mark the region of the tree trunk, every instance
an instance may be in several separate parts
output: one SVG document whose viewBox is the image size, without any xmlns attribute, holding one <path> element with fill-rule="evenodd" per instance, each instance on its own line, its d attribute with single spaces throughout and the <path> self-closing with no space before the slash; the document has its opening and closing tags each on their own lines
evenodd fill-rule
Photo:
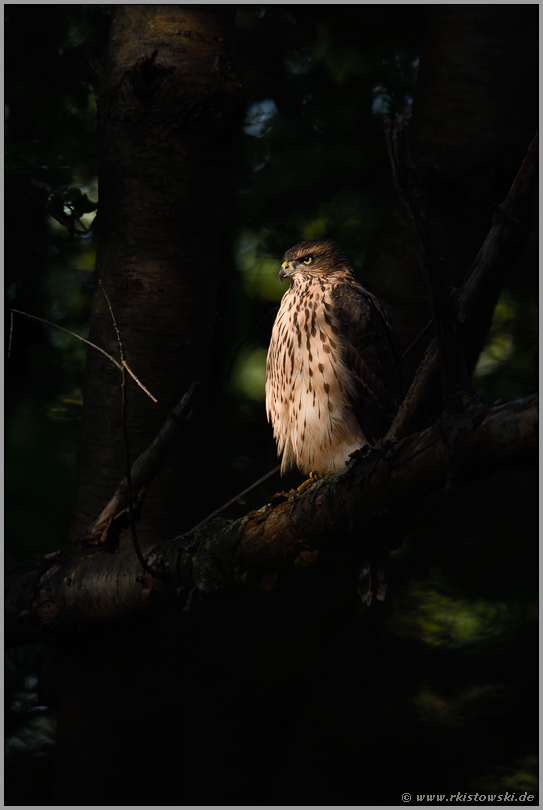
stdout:
<svg viewBox="0 0 543 810">
<path fill-rule="evenodd" d="M 116 7 L 98 106 L 98 131 L 100 155 L 100 210 L 98 220 L 97 280 L 101 279 L 110 300 L 129 365 L 158 401 L 155 405 L 130 379 L 128 390 L 128 427 L 132 458 L 140 454 L 193 381 L 201 380 L 205 392 L 209 377 L 222 239 L 230 196 L 236 131 L 240 118 L 240 88 L 230 67 L 227 43 L 233 19 L 233 7 L 160 5 L 121 5 Z M 70 542 L 76 545 L 102 510 L 126 472 L 122 430 L 120 373 L 99 354 L 88 350 L 82 432 L 78 462 L 77 487 Z M 186 459 L 205 456 L 206 420 L 204 392 L 192 420 L 190 431 L 147 495 L 144 520 L 139 532 L 142 545 L 186 529 L 205 513 L 201 482 L 187 470 Z M 96 286 L 91 315 L 90 340 L 117 357 L 120 351 L 107 301 L 100 287 Z"/>
<path fill-rule="evenodd" d="M 128 432 L 133 460 L 147 447 L 174 406 L 196 379 L 203 384 L 190 429 L 152 487 L 145 501 L 145 518 L 138 532 L 142 545 L 177 534 L 205 515 L 204 485 L 192 472 L 190 460 L 206 457 L 206 402 L 216 314 L 216 293 L 221 264 L 221 248 L 231 191 L 236 138 L 243 109 L 241 91 L 228 59 L 234 6 L 116 5 L 98 104 L 98 131 L 100 155 L 100 202 L 96 280 L 101 280 L 111 303 L 129 366 L 158 401 L 157 405 L 130 380 L 128 388 Z M 152 754 L 168 746 L 157 746 L 144 715 L 156 712 L 145 686 L 157 681 L 133 661 L 144 657 L 154 666 L 154 654 L 148 659 L 138 631 L 129 639 L 115 628 L 92 638 L 85 634 L 80 643 L 60 644 L 50 657 L 51 678 L 58 701 L 56 801 L 61 804 L 121 804 L 162 803 L 159 791 L 154 803 L 146 780 L 155 781 L 164 762 Z M 94 350 L 88 352 L 84 393 L 84 411 L 70 543 L 75 549 L 126 474 L 121 417 L 121 380 L 119 371 Z M 89 340 L 118 357 L 119 348 L 106 297 L 97 283 L 94 292 Z M 120 536 L 120 547 L 131 546 L 132 538 Z"/>
</svg>

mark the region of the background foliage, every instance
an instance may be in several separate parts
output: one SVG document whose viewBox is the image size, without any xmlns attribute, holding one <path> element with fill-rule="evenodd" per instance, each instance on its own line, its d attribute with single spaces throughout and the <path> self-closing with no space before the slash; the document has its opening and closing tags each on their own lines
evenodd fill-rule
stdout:
<svg viewBox="0 0 543 810">
<path fill-rule="evenodd" d="M 359 270 L 378 223 L 390 180 L 381 125 L 385 114 L 409 113 L 415 96 L 424 6 L 243 6 L 237 12 L 235 48 L 239 74 L 248 101 L 239 153 L 238 184 L 229 226 L 231 236 L 218 303 L 216 368 L 217 372 L 216 452 L 210 486 L 217 507 L 276 465 L 275 450 L 264 409 L 264 363 L 274 313 L 284 289 L 276 275 L 283 252 L 301 239 L 331 236 L 342 244 Z M 466 492 L 461 485 L 444 499 L 430 503 L 417 528 L 394 555 L 390 600 L 375 642 L 377 667 L 365 675 L 367 688 L 388 696 L 383 716 L 375 717 L 371 752 L 346 719 L 342 735 L 327 739 L 327 726 L 360 710 L 342 702 L 342 676 L 334 668 L 334 659 L 348 666 L 345 648 L 322 663 L 321 725 L 315 732 L 329 756 L 322 772 L 326 803 L 353 803 L 336 784 L 342 769 L 403 750 L 405 778 L 420 771 L 420 758 L 427 758 L 428 787 L 405 784 L 404 790 L 504 790 L 535 790 L 535 729 L 530 723 L 537 685 L 534 673 L 536 493 L 533 474 L 499 474 Z M 111 9 L 106 5 L 7 6 L 6 30 L 6 287 L 8 304 L 86 335 L 95 256 L 93 224 L 99 191 L 94 119 L 97 85 L 88 54 L 103 58 Z M 81 343 L 44 325 L 16 316 L 6 379 L 6 564 L 27 564 L 62 546 L 70 518 L 85 354 Z M 534 353 L 537 342 L 536 235 L 510 273 L 474 379 L 484 402 L 522 397 L 536 390 Z M 54 734 L 54 714 L 40 707 L 35 678 L 40 656 L 38 647 L 13 651 L 8 661 L 8 782 L 13 804 L 46 803 L 47 764 Z M 233 517 L 264 502 L 286 482 L 273 481 L 227 514 Z M 373 622 L 353 604 L 351 622 Z"/>
</svg>

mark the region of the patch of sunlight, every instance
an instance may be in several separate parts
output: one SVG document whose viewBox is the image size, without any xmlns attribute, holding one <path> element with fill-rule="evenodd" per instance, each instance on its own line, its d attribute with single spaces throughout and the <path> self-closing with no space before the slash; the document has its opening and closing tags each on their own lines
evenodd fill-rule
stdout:
<svg viewBox="0 0 543 810">
<path fill-rule="evenodd" d="M 65 233 L 66 227 L 51 215 L 48 220 L 48 226 L 50 231 L 56 234 Z M 67 210 L 65 210 L 64 213 L 67 214 Z"/>
<path fill-rule="evenodd" d="M 93 272 L 96 264 L 96 245 L 92 242 L 86 240 L 82 245 L 84 244 L 84 249 L 78 251 L 77 255 L 67 257 L 67 262 L 70 268 L 77 271 Z M 94 213 L 85 214 L 81 219 L 85 227 L 88 227 L 96 215 L 95 211 Z"/>
<path fill-rule="evenodd" d="M 94 175 L 89 178 L 87 172 L 87 167 L 83 165 L 76 165 L 72 167 L 71 176 L 72 177 L 71 186 L 74 187 L 79 188 L 82 194 L 86 195 L 91 202 L 98 203 L 99 195 L 98 177 Z"/>
<path fill-rule="evenodd" d="M 253 298 L 258 297 L 275 302 L 279 301 L 288 287 L 279 278 L 280 258 L 261 255 L 261 241 L 258 234 L 246 229 L 241 233 L 235 248 L 235 258 L 242 275 L 242 282 L 247 294 Z"/>
<path fill-rule="evenodd" d="M 307 74 L 311 69 L 313 62 L 312 56 L 306 51 L 295 51 L 290 54 L 290 56 L 285 57 L 284 62 L 288 70 L 294 75 Z"/>
<path fill-rule="evenodd" d="M 273 99 L 266 99 L 253 103 L 249 108 L 246 114 L 243 128 L 245 133 L 256 138 L 262 138 L 270 133 L 278 116 L 278 109 Z"/>
<path fill-rule="evenodd" d="M 381 85 L 376 85 L 372 90 L 373 97 L 372 108 L 372 115 L 377 116 L 385 116 L 389 114 L 391 99 L 385 87 Z"/>
<path fill-rule="evenodd" d="M 247 228 L 240 230 L 235 249 L 235 258 L 241 270 L 245 270 L 250 265 L 254 262 L 256 251 L 259 245 L 259 235 L 255 232 Z"/>
<path fill-rule="evenodd" d="M 390 629 L 400 635 L 418 638 L 424 643 L 432 647 L 458 647 L 484 641 L 493 641 L 509 637 L 515 633 L 518 626 L 528 618 L 536 617 L 536 606 L 531 610 L 523 605 L 507 602 L 486 601 L 481 599 L 475 600 L 449 595 L 425 582 L 411 582 L 407 590 L 401 597 L 402 605 L 395 618 L 391 619 Z"/>
<path fill-rule="evenodd" d="M 253 288 L 258 291 L 259 296 L 267 300 L 275 302 L 280 301 L 282 297 L 288 288 L 288 284 L 279 278 L 280 262 L 278 258 L 264 257 L 256 261 L 253 270 Z"/>
<path fill-rule="evenodd" d="M 499 765 L 495 770 L 475 777 L 470 780 L 467 788 L 471 791 L 476 790 L 486 793 L 494 794 L 507 792 L 516 793 L 516 802 L 525 793 L 534 796 L 538 793 L 538 757 L 534 754 L 513 761 L 509 766 Z"/>
<path fill-rule="evenodd" d="M 483 376 L 493 372 L 502 364 L 510 358 L 513 352 L 514 345 L 513 336 L 505 332 L 495 333 L 480 355 L 475 369 L 473 374 L 477 377 Z"/>
<path fill-rule="evenodd" d="M 527 791 L 534 794 L 538 791 L 538 758 L 535 756 L 528 756 L 514 764 L 519 769 L 510 775 L 503 778 L 503 783 L 505 787 L 512 791 Z"/>
<path fill-rule="evenodd" d="M 12 752 L 37 753 L 46 749 L 52 749 L 55 742 L 55 728 L 56 724 L 54 718 L 42 715 L 34 718 L 27 724 L 20 729 L 17 734 L 7 739 L 5 745 L 7 755 Z"/>
<path fill-rule="evenodd" d="M 97 110 L 97 93 L 91 91 L 88 95 L 87 99 L 88 111 L 89 113 L 96 114 Z"/>
<path fill-rule="evenodd" d="M 474 376 L 483 376 L 492 372 L 511 357 L 514 347 L 514 341 L 511 333 L 515 318 L 515 306 L 508 293 L 504 291 L 498 301 L 493 316 L 491 329 L 484 349 L 480 356 L 474 372 Z"/>
<path fill-rule="evenodd" d="M 91 91 L 87 94 L 86 106 L 81 105 L 69 96 L 65 97 L 63 101 L 63 108 L 68 114 L 76 118 L 81 118 L 93 116 L 96 114 L 97 108 L 97 94 Z"/>
<path fill-rule="evenodd" d="M 506 290 L 501 295 L 496 305 L 493 317 L 494 324 L 498 325 L 502 325 L 511 320 L 515 317 L 515 309 L 509 294 Z"/>
<path fill-rule="evenodd" d="M 263 348 L 256 348 L 242 353 L 235 366 L 233 376 L 233 382 L 236 388 L 252 399 L 263 401 L 265 397 L 265 384 L 266 362 L 267 351 Z"/>
<path fill-rule="evenodd" d="M 89 212 L 82 215 L 79 220 L 85 229 L 89 230 L 97 214 L 97 210 L 92 212 Z"/>
<path fill-rule="evenodd" d="M 320 219 L 313 220 L 305 225 L 303 229 L 303 236 L 304 240 L 320 239 L 325 237 L 327 233 L 327 225 L 324 219 L 320 218 Z"/>
<path fill-rule="evenodd" d="M 409 702 L 416 711 L 422 722 L 455 728 L 478 722 L 481 718 L 502 717 L 503 703 L 508 691 L 505 684 L 493 684 L 472 686 L 458 694 L 442 694 L 429 684 L 422 684 L 418 692 Z M 504 776 L 500 780 L 504 786 L 511 790 L 530 789 L 529 776 L 529 765 L 523 763 L 515 773 Z M 481 777 L 485 784 L 478 787 L 489 787 L 485 777 Z"/>
<path fill-rule="evenodd" d="M 475 706 L 483 701 L 487 704 L 493 701 L 497 702 L 504 700 L 506 688 L 504 684 L 488 684 L 484 685 L 479 685 L 471 686 L 462 692 L 459 699 L 462 704 L 470 710 L 470 707 Z"/>
<path fill-rule="evenodd" d="M 83 404 L 83 396 L 80 388 L 73 390 L 67 395 L 60 398 L 47 410 L 47 416 L 56 421 L 71 421 L 75 419 L 81 418 L 81 411 Z"/>
<path fill-rule="evenodd" d="M 71 168 L 71 181 L 69 189 L 64 188 L 68 192 L 79 190 L 82 196 L 75 201 L 72 210 L 68 198 L 63 208 L 64 215 L 68 218 L 76 211 L 79 215 L 72 223 L 78 233 L 85 236 L 85 231 L 89 230 L 97 214 L 96 210 L 86 212 L 84 207 L 90 207 L 98 202 L 98 176 L 88 177 L 86 165 L 76 165 Z M 51 214 L 47 225 L 53 233 L 60 233 L 65 232 L 66 227 Z M 57 193 L 62 192 L 62 188 L 58 188 Z"/>
</svg>

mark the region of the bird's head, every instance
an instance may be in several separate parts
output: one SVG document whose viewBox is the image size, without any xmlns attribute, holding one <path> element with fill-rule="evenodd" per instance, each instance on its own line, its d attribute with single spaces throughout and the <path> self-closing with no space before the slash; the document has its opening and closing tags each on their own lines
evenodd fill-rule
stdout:
<svg viewBox="0 0 543 810">
<path fill-rule="evenodd" d="M 284 254 L 279 272 L 280 279 L 293 278 L 296 274 L 301 273 L 306 276 L 320 276 L 329 274 L 343 268 L 351 270 L 348 258 L 335 241 L 331 239 L 322 239 L 304 241 L 291 248 Z"/>
</svg>

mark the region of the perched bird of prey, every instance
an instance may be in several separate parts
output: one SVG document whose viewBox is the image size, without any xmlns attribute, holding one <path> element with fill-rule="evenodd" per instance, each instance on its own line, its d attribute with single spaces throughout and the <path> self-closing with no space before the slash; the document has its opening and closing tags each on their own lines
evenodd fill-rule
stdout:
<svg viewBox="0 0 543 810">
<path fill-rule="evenodd" d="M 399 406 L 401 389 L 401 358 L 397 338 L 386 313 L 377 299 L 358 282 L 346 255 L 332 239 L 302 241 L 284 254 L 279 275 L 281 279 L 289 278 L 292 284 L 283 297 L 273 329 L 267 358 L 266 381 L 266 409 L 282 459 L 281 473 L 296 465 L 302 472 L 323 475 L 339 471 L 347 463 L 350 454 L 365 444 L 373 445 L 384 436 Z"/>
</svg>

